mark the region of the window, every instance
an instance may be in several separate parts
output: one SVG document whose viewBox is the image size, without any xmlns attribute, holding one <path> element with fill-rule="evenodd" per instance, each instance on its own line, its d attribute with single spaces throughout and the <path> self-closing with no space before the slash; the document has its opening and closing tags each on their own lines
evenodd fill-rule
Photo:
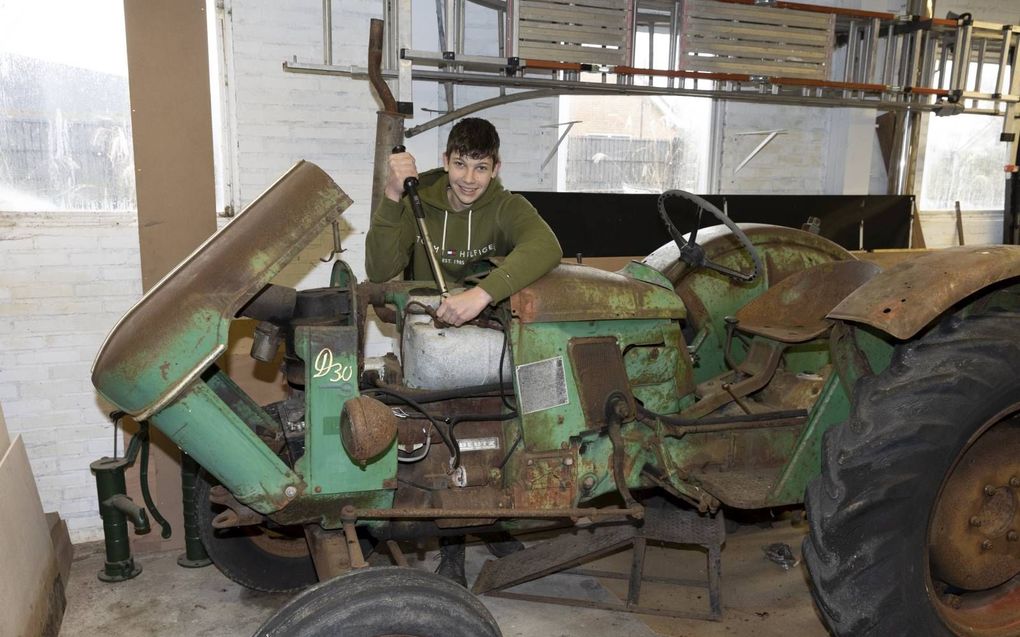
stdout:
<svg viewBox="0 0 1020 637">
<path fill-rule="evenodd" d="M 561 96 L 560 101 L 560 122 L 574 122 L 559 154 L 559 191 L 656 193 L 675 188 L 706 193 L 709 181 L 712 100 L 708 98 L 667 95 L 650 96 Z M 669 68 L 669 33 L 656 32 L 653 48 L 649 46 L 648 30 L 639 30 L 636 45 L 635 65 L 640 68 Z M 635 84 L 667 86 L 671 79 L 663 77 L 635 77 Z M 693 81 L 687 79 L 684 86 L 693 87 Z"/>
<path fill-rule="evenodd" d="M 128 210 L 135 209 L 133 153 L 131 137 L 123 6 L 119 0 L 97 0 L 85 3 L 65 0 L 45 3 L 18 2 L 0 5 L 0 210 L 24 212 L 55 210 Z"/>
<path fill-rule="evenodd" d="M 0 3 L 0 211 L 23 212 L 66 211 L 128 211 L 136 209 L 133 153 L 123 0 L 58 1 Z M 220 71 L 215 1 L 207 0 L 214 147 L 215 151 L 217 210 L 223 210 L 226 197 L 222 168 Z"/>
<path fill-rule="evenodd" d="M 957 200 L 964 210 L 1000 210 L 1004 209 L 1005 181 L 1004 167 L 1008 162 L 1008 144 L 999 141 L 1003 126 L 1002 117 L 972 114 L 963 114 L 947 117 L 930 116 L 929 120 L 920 197 L 921 210 L 953 210 Z M 984 92 L 993 92 L 998 69 L 998 65 L 984 65 L 980 90 Z M 976 77 L 977 65 L 971 64 L 970 78 Z M 950 63 L 946 73 L 952 73 Z"/>
<path fill-rule="evenodd" d="M 1003 123 L 1001 117 L 962 114 L 950 117 L 930 117 L 929 124 L 920 205 L 923 210 L 950 210 L 958 200 L 963 210 L 1000 210 L 1004 208 L 1005 174 L 1002 169 L 1008 162 L 1008 144 L 999 141 Z"/>
</svg>

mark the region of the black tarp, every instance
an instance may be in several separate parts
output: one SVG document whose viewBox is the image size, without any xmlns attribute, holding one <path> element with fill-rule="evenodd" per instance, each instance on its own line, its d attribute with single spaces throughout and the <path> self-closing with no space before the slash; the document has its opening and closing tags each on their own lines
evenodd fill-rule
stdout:
<svg viewBox="0 0 1020 637">
<path fill-rule="evenodd" d="M 799 228 L 811 216 L 821 218 L 821 235 L 850 250 L 908 248 L 913 196 L 795 195 L 705 195 L 705 199 L 722 209 L 724 200 L 730 217 L 738 222 L 766 223 Z M 644 256 L 671 240 L 657 210 L 658 195 L 562 192 L 521 192 L 536 208 L 557 235 L 566 257 L 580 253 L 588 257 Z M 682 200 L 670 197 L 666 206 L 674 222 L 682 232 L 691 231 L 697 219 L 696 207 Z M 707 212 L 703 214 L 702 226 L 716 225 L 714 218 Z M 861 242 L 861 224 L 863 220 L 863 238 Z"/>
</svg>

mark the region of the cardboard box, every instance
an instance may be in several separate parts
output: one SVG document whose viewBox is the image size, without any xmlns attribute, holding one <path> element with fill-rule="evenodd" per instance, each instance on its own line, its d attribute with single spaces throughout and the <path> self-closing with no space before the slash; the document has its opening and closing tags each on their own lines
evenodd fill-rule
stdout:
<svg viewBox="0 0 1020 637">
<path fill-rule="evenodd" d="M 49 527 L 45 518 L 23 440 L 19 435 L 8 448 L 0 461 L 0 516 L 0 558 L 0 635 L 15 637 L 54 637 L 58 636 L 66 602 L 63 579 L 58 567 Z"/>
</svg>

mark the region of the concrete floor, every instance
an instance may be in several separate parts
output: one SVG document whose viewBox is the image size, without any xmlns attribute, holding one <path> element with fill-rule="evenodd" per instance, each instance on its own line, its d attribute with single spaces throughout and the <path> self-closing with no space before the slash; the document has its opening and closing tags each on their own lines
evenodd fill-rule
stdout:
<svg viewBox="0 0 1020 637">
<path fill-rule="evenodd" d="M 636 637 L 734 637 L 744 635 L 759 637 L 825 637 L 826 633 L 812 606 L 802 565 L 786 570 L 765 558 L 761 547 L 777 542 L 787 542 L 799 559 L 804 529 L 783 521 L 768 529 L 748 524 L 729 536 L 723 551 L 723 622 L 678 619 L 536 603 L 482 596 L 506 636 L 595 637 L 605 635 Z M 287 595 L 256 593 L 243 588 L 221 575 L 216 568 L 186 569 L 176 566 L 177 553 L 157 553 L 135 557 L 145 570 L 135 579 L 121 584 L 104 584 L 95 577 L 103 565 L 102 544 L 78 546 L 67 590 L 67 606 L 60 637 L 93 637 L 104 633 L 128 637 L 209 637 L 248 636 L 287 599 Z M 626 595 L 626 582 L 560 574 L 513 589 L 524 592 L 575 596 L 601 601 Z M 645 574 L 689 578 L 704 577 L 705 561 L 703 553 L 649 546 Z M 646 584 L 642 588 L 642 604 L 707 610 L 706 591 Z M 481 545 L 468 547 L 467 575 L 471 582 L 489 555 Z M 629 566 L 629 551 L 591 563 L 590 567 L 626 572 Z M 425 554 L 422 561 L 411 563 L 418 568 L 435 569 L 435 554 Z"/>
</svg>

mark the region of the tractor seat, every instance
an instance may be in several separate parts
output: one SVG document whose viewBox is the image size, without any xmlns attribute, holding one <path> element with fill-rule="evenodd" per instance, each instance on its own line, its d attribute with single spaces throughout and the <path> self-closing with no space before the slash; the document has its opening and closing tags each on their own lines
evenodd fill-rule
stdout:
<svg viewBox="0 0 1020 637">
<path fill-rule="evenodd" d="M 820 337 L 831 328 L 834 322 L 826 317 L 842 300 L 881 271 L 880 267 L 873 263 L 854 259 L 843 261 L 826 262 L 798 272 L 784 279 L 743 307 L 736 313 L 737 329 L 745 333 L 761 336 L 784 343 L 802 343 Z"/>
</svg>

